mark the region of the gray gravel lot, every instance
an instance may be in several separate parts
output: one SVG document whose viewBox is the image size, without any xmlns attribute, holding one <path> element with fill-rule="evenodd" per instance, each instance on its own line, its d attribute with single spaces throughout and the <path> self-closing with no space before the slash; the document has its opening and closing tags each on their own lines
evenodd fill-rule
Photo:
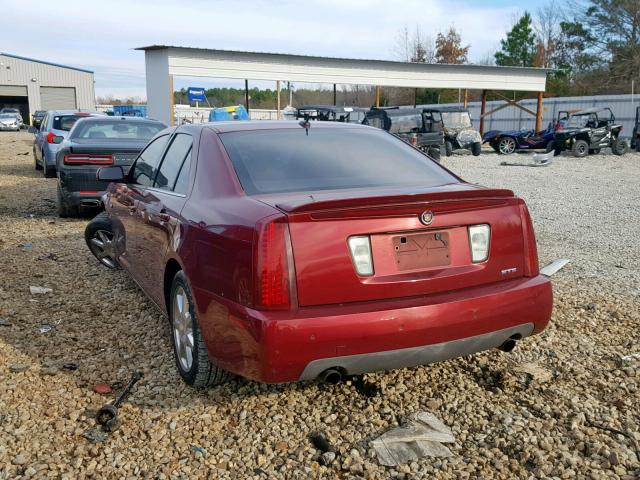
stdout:
<svg viewBox="0 0 640 480">
<path fill-rule="evenodd" d="M 466 180 L 484 185 L 508 188 L 526 200 L 533 217 L 539 248 L 540 261 L 543 265 L 557 258 L 571 259 L 573 274 L 585 282 L 599 284 L 606 280 L 607 288 L 614 288 L 623 293 L 640 295 L 640 154 L 633 152 L 621 157 L 610 154 L 601 154 L 579 159 L 563 154 L 547 167 L 500 166 L 507 157 L 487 153 L 477 158 L 469 156 L 455 156 L 443 159 L 443 164 Z M 510 163 L 526 163 L 527 154 L 508 156 Z"/>
<path fill-rule="evenodd" d="M 288 479 L 389 478 L 609 478 L 630 480 L 640 478 L 640 465 L 635 450 L 640 440 L 639 360 L 621 361 L 622 356 L 640 352 L 638 280 L 638 179 L 640 155 L 633 153 L 621 158 L 602 155 L 583 160 L 562 157 L 548 168 L 500 167 L 497 155 L 455 156 L 442 162 L 469 181 L 511 188 L 528 201 L 536 225 L 542 263 L 562 257 L 573 263 L 554 276 L 555 307 L 552 322 L 546 332 L 522 342 L 511 355 L 493 351 L 429 366 L 366 376 L 382 389 L 378 396 L 368 399 L 348 384 L 329 386 L 315 384 L 265 385 L 239 379 L 221 387 L 197 391 L 184 386 L 174 368 L 167 322 L 122 272 L 102 269 L 85 248 L 82 233 L 87 220 L 62 220 L 55 217 L 55 182 L 34 171 L 29 133 L 0 135 L 0 478 L 284 478 Z M 395 468 L 379 466 L 368 442 L 417 410 L 431 411 L 452 428 L 456 441 L 449 459 L 425 459 Z M 133 369 L 143 369 L 145 376 L 121 411 L 122 426 L 102 442 L 93 444 L 82 435 L 94 425 L 92 412 L 111 399 L 93 392 L 95 383 L 126 381 Z M 338 450 L 338 460 L 330 467 L 321 466 L 307 436 L 314 431 L 323 431 Z M 31 285 L 52 288 L 53 294 L 31 295 Z M 74 372 L 60 368 L 72 360 L 81 364 Z M 48 333 L 39 333 L 43 324 L 53 327 Z"/>
</svg>

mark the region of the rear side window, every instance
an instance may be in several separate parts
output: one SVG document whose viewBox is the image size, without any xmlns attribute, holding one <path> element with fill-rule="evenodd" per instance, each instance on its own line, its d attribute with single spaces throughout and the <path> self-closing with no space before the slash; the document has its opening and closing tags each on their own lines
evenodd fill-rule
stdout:
<svg viewBox="0 0 640 480">
<path fill-rule="evenodd" d="M 87 115 L 58 115 L 53 117 L 53 123 L 52 128 L 56 130 L 70 131 L 73 126 L 78 119 L 87 117 Z"/>
<path fill-rule="evenodd" d="M 184 163 L 188 156 L 190 159 L 192 144 L 192 136 L 185 134 L 177 134 L 174 138 L 165 155 L 156 178 L 154 186 L 158 188 L 173 191 L 177 180 Z"/>
<path fill-rule="evenodd" d="M 129 122 L 125 120 L 99 121 L 93 121 L 80 122 L 72 134 L 74 138 L 94 139 L 135 140 L 147 140 L 152 138 L 159 132 L 165 128 L 161 123 L 153 123 Z"/>
<path fill-rule="evenodd" d="M 311 126 L 307 135 L 304 128 L 222 133 L 220 138 L 225 147 L 245 192 L 250 195 L 281 192 L 386 187 L 428 187 L 460 181 L 426 156 L 391 134 L 379 130 L 359 128 L 315 128 Z"/>
<path fill-rule="evenodd" d="M 420 132 L 422 129 L 422 118 L 421 114 L 415 113 L 417 114 L 398 115 L 390 116 L 391 124 L 389 132 L 394 133 L 409 133 Z"/>
<path fill-rule="evenodd" d="M 144 186 L 152 186 L 154 178 L 157 172 L 157 168 L 160 162 L 161 156 L 164 149 L 169 138 L 169 135 L 163 135 L 152 142 L 144 149 L 136 161 L 132 170 L 131 179 L 133 183 Z"/>
</svg>

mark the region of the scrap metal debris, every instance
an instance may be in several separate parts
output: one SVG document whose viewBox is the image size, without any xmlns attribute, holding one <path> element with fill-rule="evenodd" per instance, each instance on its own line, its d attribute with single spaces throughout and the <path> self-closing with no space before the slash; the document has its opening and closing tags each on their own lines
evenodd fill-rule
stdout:
<svg viewBox="0 0 640 480">
<path fill-rule="evenodd" d="M 318 458 L 318 462 L 322 465 L 328 466 L 334 462 L 336 458 L 336 449 L 331 445 L 327 439 L 321 432 L 315 432 L 310 435 L 310 439 L 313 444 L 316 448 L 322 452 Z"/>
<path fill-rule="evenodd" d="M 452 456 L 451 451 L 442 443 L 454 443 L 455 439 L 450 428 L 432 414 L 428 412 L 421 411 L 411 415 L 406 424 L 386 432 L 371 442 L 377 455 L 379 463 L 386 466 L 395 466 L 407 463 L 423 457 L 447 457 Z"/>
<path fill-rule="evenodd" d="M 0 318 L 0 326 L 3 326 L 8 327 L 12 325 L 8 320 Z"/>
<path fill-rule="evenodd" d="M 571 261 L 567 259 L 557 259 L 552 262 L 544 267 L 540 269 L 540 273 L 548 277 L 552 276 Z"/>
<path fill-rule="evenodd" d="M 143 373 L 140 371 L 135 371 L 129 383 L 119 395 L 112 403 L 104 405 L 96 414 L 96 421 L 102 426 L 105 431 L 112 431 L 119 427 L 118 408 L 123 401 L 124 401 L 138 381 L 143 378 Z M 107 385 L 110 391 L 112 389 Z"/>
<path fill-rule="evenodd" d="M 101 394 L 108 394 L 112 391 L 111 386 L 105 383 L 98 383 L 100 384 L 96 384 L 93 388 L 94 392 Z"/>
<path fill-rule="evenodd" d="M 537 167 L 542 167 L 547 166 L 551 164 L 554 156 L 554 151 L 544 153 L 535 153 L 531 156 L 527 155 L 528 162 L 510 162 L 504 161 L 499 164 L 502 166 L 514 166 Z"/>
<path fill-rule="evenodd" d="M 30 292 L 32 295 L 45 294 L 53 292 L 54 291 L 50 288 L 37 286 L 30 286 Z"/>
<path fill-rule="evenodd" d="M 62 368 L 66 370 L 73 371 L 78 369 L 80 365 L 78 363 L 74 362 L 67 362 L 63 364 Z"/>
</svg>

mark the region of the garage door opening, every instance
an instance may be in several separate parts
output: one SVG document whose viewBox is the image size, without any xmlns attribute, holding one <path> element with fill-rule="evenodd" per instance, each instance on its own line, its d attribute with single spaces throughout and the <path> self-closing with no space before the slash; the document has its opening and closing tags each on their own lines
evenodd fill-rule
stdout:
<svg viewBox="0 0 640 480">
<path fill-rule="evenodd" d="M 29 123 L 29 108 L 27 92 L 27 87 L 18 85 L 0 85 L 0 109 L 5 108 L 15 108 L 19 109 L 25 123 Z"/>
<path fill-rule="evenodd" d="M 0 96 L 0 109 L 5 108 L 18 108 L 25 123 L 25 124 L 29 124 L 29 110 L 28 97 L 16 96 Z"/>
</svg>

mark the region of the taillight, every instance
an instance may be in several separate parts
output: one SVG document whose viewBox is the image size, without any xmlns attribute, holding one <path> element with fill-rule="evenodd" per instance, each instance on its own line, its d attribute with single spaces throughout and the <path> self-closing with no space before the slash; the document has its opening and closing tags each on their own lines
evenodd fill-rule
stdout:
<svg viewBox="0 0 640 480">
<path fill-rule="evenodd" d="M 532 221 L 527 207 L 523 200 L 520 200 L 520 213 L 523 236 L 524 260 L 524 276 L 531 277 L 536 277 L 539 273 L 539 267 L 536 241 Z"/>
<path fill-rule="evenodd" d="M 83 154 L 68 154 L 64 156 L 64 163 L 72 165 L 110 165 L 114 163 L 114 159 L 113 155 L 105 155 Z"/>
<path fill-rule="evenodd" d="M 54 143 L 53 139 L 54 139 L 56 135 L 52 132 L 48 132 L 47 137 L 46 136 L 47 143 L 52 144 Z"/>
<path fill-rule="evenodd" d="M 287 309 L 291 307 L 292 283 L 290 275 L 293 271 L 290 241 L 288 226 L 284 217 L 271 217 L 258 223 L 257 228 L 258 235 L 255 247 L 256 283 L 255 307 L 265 309 Z"/>
</svg>

